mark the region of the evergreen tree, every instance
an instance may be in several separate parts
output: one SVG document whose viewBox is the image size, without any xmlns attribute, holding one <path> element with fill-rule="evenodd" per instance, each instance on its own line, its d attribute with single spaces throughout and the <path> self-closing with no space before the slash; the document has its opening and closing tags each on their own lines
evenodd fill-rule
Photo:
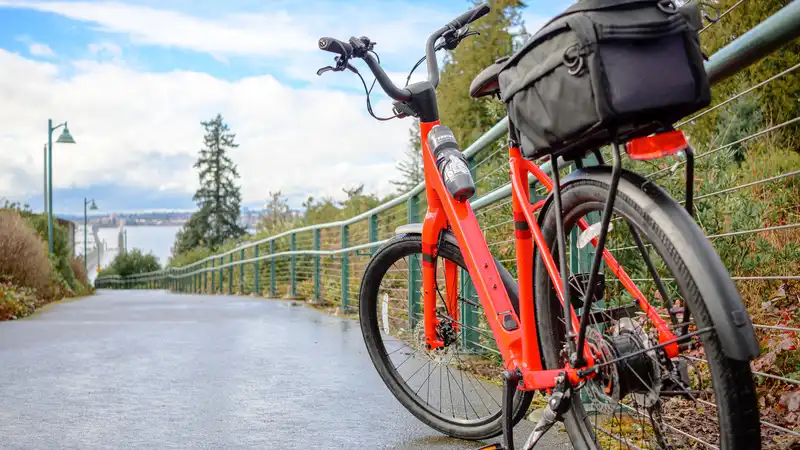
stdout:
<svg viewBox="0 0 800 450">
<path fill-rule="evenodd" d="M 475 76 L 502 56 L 511 55 L 516 47 L 526 35 L 520 10 L 526 5 L 520 0 L 491 0 L 491 12 L 469 26 L 481 34 L 465 39 L 455 50 L 449 52 L 445 58 L 437 94 L 442 122 L 452 129 L 462 149 L 467 147 L 505 115 L 503 105 L 498 102 L 483 99 L 479 101 L 472 99 L 469 95 L 469 87 Z"/>
<path fill-rule="evenodd" d="M 227 154 L 228 150 L 239 147 L 234 141 L 235 135 L 224 122 L 220 113 L 214 119 L 200 123 L 205 128 L 204 147 L 200 150 L 198 158 L 193 167 L 199 169 L 200 188 L 196 192 L 193 198 L 200 208 L 183 227 L 176 239 L 175 255 L 201 245 L 214 250 L 226 240 L 242 236 L 246 232 L 239 223 L 241 200 L 240 187 L 234 183 L 239 176 L 236 166 Z"/>
<path fill-rule="evenodd" d="M 400 180 L 391 180 L 390 182 L 397 187 L 399 193 L 404 193 L 410 190 L 424 180 L 424 169 L 421 148 L 419 122 L 415 120 L 412 127 L 409 131 L 409 146 L 405 152 L 405 159 L 399 162 L 396 166 L 402 177 Z"/>
</svg>

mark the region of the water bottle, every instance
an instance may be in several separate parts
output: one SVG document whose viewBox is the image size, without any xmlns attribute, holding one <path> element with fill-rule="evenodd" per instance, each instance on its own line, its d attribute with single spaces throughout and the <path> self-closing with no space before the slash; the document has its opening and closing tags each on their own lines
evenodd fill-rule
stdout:
<svg viewBox="0 0 800 450">
<path fill-rule="evenodd" d="M 460 202 L 467 200 L 475 194 L 475 186 L 466 159 L 459 149 L 455 136 L 448 127 L 441 125 L 436 125 L 431 130 L 428 136 L 428 143 L 436 160 L 436 165 L 442 176 L 448 190 L 455 199 Z"/>
</svg>

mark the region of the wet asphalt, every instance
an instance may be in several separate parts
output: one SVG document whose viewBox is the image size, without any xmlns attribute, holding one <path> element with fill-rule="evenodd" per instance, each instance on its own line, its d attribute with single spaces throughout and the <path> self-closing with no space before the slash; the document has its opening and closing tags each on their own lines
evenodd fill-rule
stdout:
<svg viewBox="0 0 800 450">
<path fill-rule="evenodd" d="M 357 322 L 284 301 L 230 296 L 175 295 L 161 291 L 101 291 L 95 296 L 52 305 L 26 320 L 0 323 L 0 449 L 442 449 L 475 449 L 484 444 L 448 438 L 418 421 L 395 400 L 378 376 L 366 352 Z M 564 432 L 553 430 L 536 449 L 570 449 Z M 515 428 L 519 446 L 533 425 L 525 421 Z"/>
</svg>

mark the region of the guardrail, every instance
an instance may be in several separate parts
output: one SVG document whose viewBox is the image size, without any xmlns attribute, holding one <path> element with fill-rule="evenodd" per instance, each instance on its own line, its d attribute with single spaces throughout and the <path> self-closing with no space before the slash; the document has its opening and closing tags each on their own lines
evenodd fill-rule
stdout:
<svg viewBox="0 0 800 450">
<path fill-rule="evenodd" d="M 695 206 L 698 221 L 726 263 L 755 317 L 766 317 L 771 323 L 755 323 L 761 340 L 800 332 L 777 315 L 753 311 L 754 304 L 761 308 L 764 292 L 800 292 L 800 257 L 783 265 L 748 258 L 759 253 L 783 255 L 788 251 L 800 252 L 800 210 L 796 210 L 800 191 L 794 180 L 800 172 L 800 159 L 790 160 L 783 156 L 764 167 L 747 167 L 726 180 L 717 179 L 726 175 L 714 168 L 714 156 L 735 150 L 740 146 L 760 145 L 771 140 L 779 130 L 800 130 L 800 117 L 788 117 L 776 123 L 765 122 L 759 130 L 730 131 L 737 119 L 737 108 L 766 86 L 794 75 L 800 64 L 789 67 L 771 64 L 760 69 L 773 71 L 767 78 L 715 100 L 715 105 L 677 124 L 691 134 L 693 123 L 709 115 L 728 114 L 730 124 L 705 148 L 696 148 Z M 359 279 L 371 254 L 392 236 L 397 225 L 420 222 L 425 210 L 424 185 L 420 184 L 403 195 L 347 220 L 299 228 L 245 244 L 185 266 L 123 278 L 116 276 L 100 276 L 95 284 L 103 288 L 162 288 L 180 292 L 244 294 L 310 298 L 332 302 L 346 312 L 357 306 Z M 504 118 L 465 150 L 480 194 L 471 202 L 492 251 L 513 274 L 513 226 L 505 142 L 496 142 L 506 134 L 508 118 Z M 795 0 L 712 55 L 706 63 L 706 70 L 715 85 L 758 62 L 800 35 L 800 1 Z M 481 338 L 492 335 L 481 324 L 471 306 L 464 302 L 465 341 L 489 351 L 496 351 Z M 740 194 L 756 195 L 777 192 L 794 199 L 793 213 L 770 211 L 771 205 L 786 205 L 764 196 L 761 209 L 747 212 L 759 203 L 728 204 Z M 672 165 L 653 167 L 648 176 L 657 180 L 677 198 L 684 198 L 679 177 L 674 177 L 681 165 L 680 161 Z M 798 376 L 765 368 L 755 371 L 757 376 L 799 386 Z M 770 432 L 800 438 L 800 430 L 787 428 L 771 417 L 764 417 L 762 423 Z M 726 228 L 724 215 L 750 214 L 741 229 Z M 418 311 L 418 295 L 408 289 L 409 311 Z M 531 181 L 532 197 L 545 195 L 543 188 Z M 417 286 L 421 280 L 410 270 L 410 286 Z M 724 23 L 725 17 L 744 2 L 737 2 L 717 23 Z M 542 167 L 546 172 L 552 169 L 547 162 Z"/>
</svg>

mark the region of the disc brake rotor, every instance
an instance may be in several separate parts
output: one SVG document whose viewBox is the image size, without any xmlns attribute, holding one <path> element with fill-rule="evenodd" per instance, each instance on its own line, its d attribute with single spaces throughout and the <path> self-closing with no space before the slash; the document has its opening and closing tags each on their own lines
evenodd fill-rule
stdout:
<svg viewBox="0 0 800 450">
<path fill-rule="evenodd" d="M 617 407 L 620 399 L 619 380 L 619 376 L 616 364 L 610 364 L 600 368 L 596 377 L 587 381 L 582 390 L 592 403 L 592 407 L 602 414 L 608 415 L 612 415 Z M 614 359 L 614 353 L 612 347 L 599 331 L 593 328 L 587 328 L 586 341 L 595 357 L 596 363 L 600 363 Z"/>
</svg>

